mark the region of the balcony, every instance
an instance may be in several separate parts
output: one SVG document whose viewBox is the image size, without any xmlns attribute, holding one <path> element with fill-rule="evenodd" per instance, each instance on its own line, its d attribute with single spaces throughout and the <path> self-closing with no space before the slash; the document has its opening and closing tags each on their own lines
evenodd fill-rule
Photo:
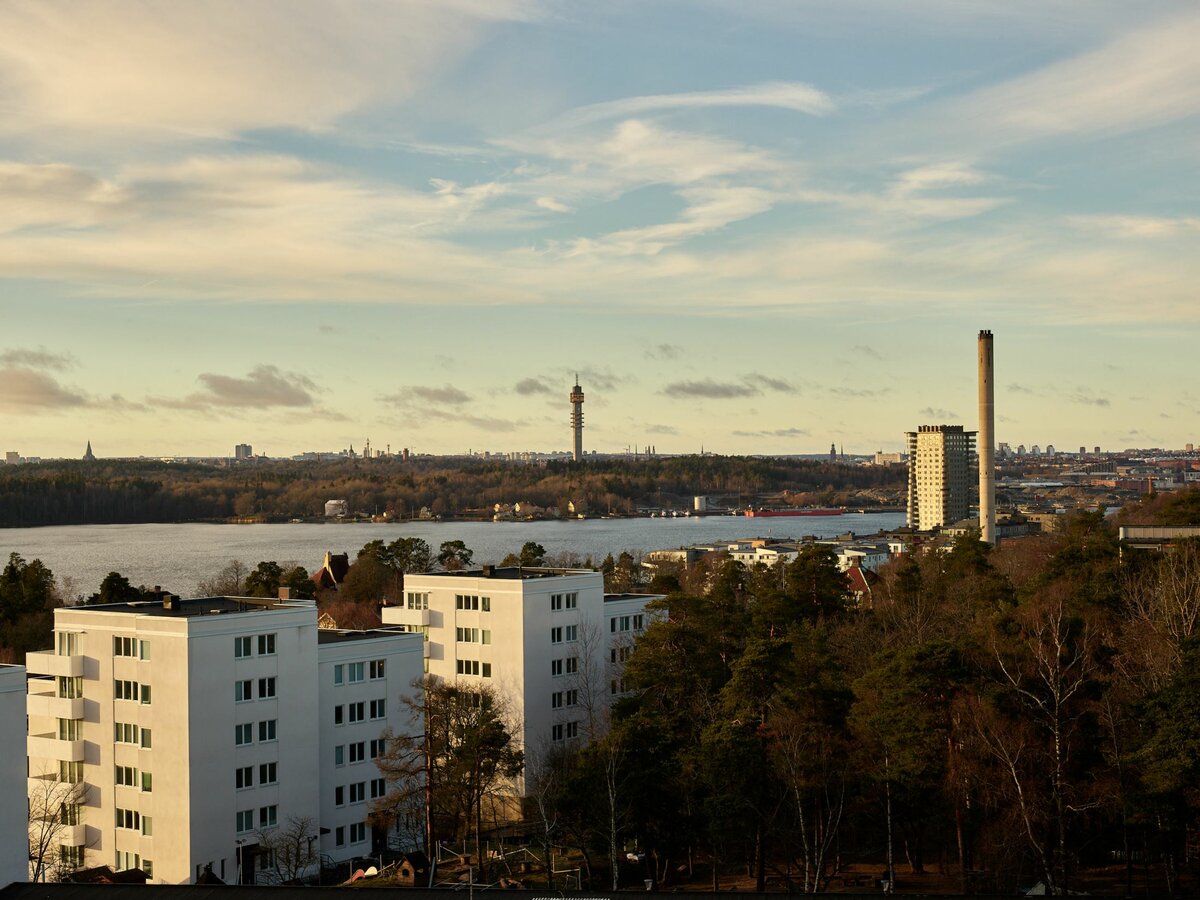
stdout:
<svg viewBox="0 0 1200 900">
<path fill-rule="evenodd" d="M 69 719 L 84 719 L 84 698 L 58 698 L 53 692 L 49 693 L 39 691 L 38 693 L 31 692 L 27 697 L 27 714 L 31 717 L 39 717 Z"/>
<path fill-rule="evenodd" d="M 84 659 L 83 655 L 63 656 L 58 655 L 52 651 L 26 653 L 26 665 L 29 675 L 37 675 L 69 677 L 81 677 L 84 673 Z"/>
<path fill-rule="evenodd" d="M 40 735 L 30 735 L 27 740 L 27 753 L 30 758 L 74 762 L 82 762 L 85 757 L 85 743 L 82 739 L 78 740 L 61 740 L 54 734 L 42 734 Z"/>
<path fill-rule="evenodd" d="M 66 846 L 88 846 L 90 843 L 87 838 L 87 826 L 81 823 L 74 825 L 67 825 L 61 826 L 56 836 L 59 844 Z"/>
</svg>

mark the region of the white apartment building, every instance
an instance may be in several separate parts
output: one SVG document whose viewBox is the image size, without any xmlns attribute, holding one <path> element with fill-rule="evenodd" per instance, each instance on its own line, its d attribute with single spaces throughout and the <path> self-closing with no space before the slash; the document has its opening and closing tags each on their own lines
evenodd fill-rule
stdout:
<svg viewBox="0 0 1200 900">
<path fill-rule="evenodd" d="M 646 605 L 655 595 L 604 595 L 603 575 L 592 570 L 484 566 L 478 570 L 405 576 L 405 604 L 383 608 L 383 622 L 425 633 L 427 674 L 446 680 L 490 685 L 506 700 L 518 744 L 532 758 L 562 743 L 588 737 L 603 730 L 611 695 L 620 691 L 620 666 L 636 638 L 649 622 Z"/>
<path fill-rule="evenodd" d="M 364 853 L 366 802 L 325 804 L 335 785 L 323 781 L 323 762 L 345 735 L 409 728 L 407 712 L 396 700 L 402 686 L 421 672 L 420 641 L 406 634 L 338 639 L 335 631 L 318 646 L 317 609 L 311 601 L 221 597 L 184 600 L 168 595 L 160 601 L 55 609 L 55 648 L 49 652 L 28 654 L 29 686 L 28 754 L 30 796 L 50 785 L 79 793 L 62 811 L 59 855 L 66 866 L 110 865 L 117 869 L 142 868 L 154 883 L 191 883 L 207 869 L 226 882 L 272 880 L 271 837 L 299 823 L 311 828 L 322 853 L 335 861 Z M 346 687 L 345 701 L 356 705 L 362 693 L 363 716 L 355 706 L 340 731 L 324 704 L 341 698 L 322 690 L 341 664 L 383 661 L 375 670 L 386 677 Z M 361 657 L 351 660 L 347 647 L 361 647 Z"/>
<path fill-rule="evenodd" d="M 972 482 L 971 471 L 976 433 L 965 431 L 961 425 L 924 425 L 916 432 L 907 432 L 909 463 L 907 525 L 921 531 L 927 531 L 951 525 L 968 516 Z"/>
<path fill-rule="evenodd" d="M 0 886 L 14 882 L 28 881 L 28 819 L 26 814 L 25 711 L 26 674 L 23 666 L 0 664 Z"/>
</svg>

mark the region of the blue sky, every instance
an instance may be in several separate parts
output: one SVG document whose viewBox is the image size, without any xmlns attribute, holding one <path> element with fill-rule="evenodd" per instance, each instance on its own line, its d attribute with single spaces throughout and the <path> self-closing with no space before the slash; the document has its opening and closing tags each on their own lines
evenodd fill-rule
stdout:
<svg viewBox="0 0 1200 900">
<path fill-rule="evenodd" d="M 227 454 L 241 440 L 274 455 L 364 443 L 433 452 L 568 448 L 566 395 L 578 370 L 587 394 L 585 444 L 606 452 L 653 442 L 661 452 L 817 452 L 835 442 L 854 452 L 899 448 L 904 430 L 941 421 L 974 425 L 974 334 L 985 326 L 996 333 L 998 439 L 1014 444 L 1178 447 L 1199 439 L 1200 392 L 1187 377 L 1198 335 L 1200 267 L 1200 13 L 1188 3 L 911 0 L 590 3 L 481 0 L 422 2 L 109 2 L 0 5 L 0 434 L 24 455 L 78 455 L 89 437 L 101 455 Z"/>
</svg>

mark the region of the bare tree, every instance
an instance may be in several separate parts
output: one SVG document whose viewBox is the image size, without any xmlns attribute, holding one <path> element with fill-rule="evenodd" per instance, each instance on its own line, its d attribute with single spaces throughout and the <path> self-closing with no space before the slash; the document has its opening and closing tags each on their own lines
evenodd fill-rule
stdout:
<svg viewBox="0 0 1200 900">
<path fill-rule="evenodd" d="M 585 736 L 588 743 L 598 740 L 608 729 L 610 681 L 609 676 L 608 643 L 602 630 L 602 620 L 587 618 L 578 624 L 578 660 L 576 672 L 567 680 L 570 688 L 576 691 L 577 702 L 585 717 Z"/>
<path fill-rule="evenodd" d="M 553 848 L 562 829 L 559 812 L 555 802 L 556 796 L 561 789 L 563 770 L 563 752 L 556 750 L 544 742 L 538 749 L 526 756 L 526 793 L 529 809 L 538 826 L 536 840 L 542 849 L 547 879 L 547 890 L 554 891 Z"/>
<path fill-rule="evenodd" d="M 258 837 L 260 848 L 270 852 L 272 868 L 281 883 L 298 882 L 319 860 L 318 830 L 311 817 L 298 817 L 292 816 L 282 826 L 259 832 Z"/>
<path fill-rule="evenodd" d="M 1122 592 L 1129 618 L 1127 627 L 1136 639 L 1123 643 L 1122 663 L 1127 675 L 1140 682 L 1149 691 L 1161 690 L 1180 667 L 1182 659 L 1181 645 L 1200 631 L 1200 541 L 1187 539 L 1159 558 L 1148 571 L 1127 577 L 1122 584 Z"/>
<path fill-rule="evenodd" d="M 28 800 L 28 827 L 31 882 L 57 881 L 65 873 L 73 870 L 83 860 L 71 858 L 59 851 L 66 828 L 77 826 L 81 822 L 82 808 L 87 802 L 87 785 L 83 783 L 72 783 L 60 780 L 57 773 L 44 773 L 31 779 Z"/>
<path fill-rule="evenodd" d="M 241 596 L 244 592 L 246 576 L 250 571 L 246 565 L 238 559 L 230 560 L 214 578 L 202 580 L 197 586 L 196 591 L 199 596 Z"/>
</svg>

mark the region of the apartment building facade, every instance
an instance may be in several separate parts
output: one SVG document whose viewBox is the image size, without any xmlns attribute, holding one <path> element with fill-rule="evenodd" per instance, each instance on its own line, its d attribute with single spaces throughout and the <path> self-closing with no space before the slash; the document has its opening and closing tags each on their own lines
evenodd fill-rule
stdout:
<svg viewBox="0 0 1200 900">
<path fill-rule="evenodd" d="M 338 731 L 323 725 L 333 714 L 322 707 L 325 655 L 330 666 L 347 663 L 334 640 L 318 643 L 316 606 L 310 601 L 220 597 L 183 600 L 169 595 L 161 601 L 56 609 L 54 649 L 29 655 L 28 741 L 30 796 L 52 783 L 61 792 L 74 791 L 58 837 L 60 862 L 67 867 L 101 865 L 143 869 L 154 883 L 191 883 L 208 870 L 227 883 L 270 880 L 277 871 L 271 843 L 284 829 L 309 826 L 322 854 L 335 861 L 360 853 L 366 841 L 348 841 L 351 815 L 366 819 L 366 803 L 331 809 L 323 801 L 333 785 L 323 782 L 321 761 L 332 754 Z M 406 634 L 339 643 L 370 647 L 370 658 L 386 660 L 387 681 L 372 687 L 380 696 L 421 670 L 421 642 Z M 377 710 L 384 715 L 368 721 L 375 732 L 408 727 L 407 711 L 394 701 Z M 345 828 L 346 844 L 337 846 L 337 828 Z"/>
<path fill-rule="evenodd" d="M 478 570 L 406 576 L 404 604 L 383 608 L 383 623 L 421 632 L 425 637 L 426 672 L 438 679 L 491 686 L 505 702 L 518 744 L 532 760 L 564 743 L 588 738 L 604 729 L 612 694 L 619 685 L 620 666 L 637 635 L 650 623 L 646 605 L 654 595 L 605 595 L 602 574 L 592 570 L 489 566 Z"/>
<path fill-rule="evenodd" d="M 28 880 L 28 856 L 26 852 L 29 822 L 26 812 L 25 794 L 27 785 L 25 753 L 26 675 L 24 666 L 0 664 L 0 885 Z"/>
<path fill-rule="evenodd" d="M 976 434 L 956 425 L 923 425 L 918 431 L 906 433 L 909 461 L 907 515 L 907 524 L 916 530 L 925 531 L 951 525 L 968 516 L 972 482 L 971 468 L 974 456 Z"/>
</svg>

